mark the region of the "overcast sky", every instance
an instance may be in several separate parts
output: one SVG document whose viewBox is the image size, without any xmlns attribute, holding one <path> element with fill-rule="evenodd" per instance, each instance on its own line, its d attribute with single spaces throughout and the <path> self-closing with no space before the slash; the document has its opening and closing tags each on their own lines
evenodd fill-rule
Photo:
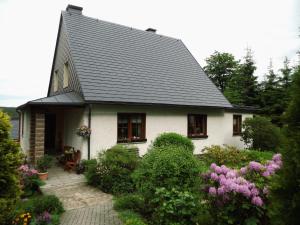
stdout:
<svg viewBox="0 0 300 225">
<path fill-rule="evenodd" d="M 248 46 L 253 50 L 258 69 L 256 73 L 261 80 L 267 71 L 271 57 L 276 70 L 280 67 L 285 56 L 289 57 L 294 64 L 298 59 L 296 53 L 300 48 L 299 30 L 300 24 L 300 0 L 154 0 L 74 0 L 70 1 L 62 0 L 0 0 L 0 106 L 18 106 L 30 100 L 46 96 L 48 86 L 60 16 L 60 12 L 66 8 L 67 4 L 72 4 L 82 6 L 84 15 L 144 30 L 149 27 L 157 28 L 157 33 L 177 38 L 182 40 L 202 66 L 206 65 L 204 60 L 215 51 L 232 53 L 237 59 L 245 55 L 245 50 Z"/>
</svg>

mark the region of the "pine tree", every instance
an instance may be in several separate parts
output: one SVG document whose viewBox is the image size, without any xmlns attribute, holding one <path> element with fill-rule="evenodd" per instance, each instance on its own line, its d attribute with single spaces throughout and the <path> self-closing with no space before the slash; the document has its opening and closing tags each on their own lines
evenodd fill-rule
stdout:
<svg viewBox="0 0 300 225">
<path fill-rule="evenodd" d="M 273 225 L 299 225 L 300 199 L 300 65 L 294 73 L 293 82 L 293 86 L 291 92 L 291 101 L 289 105 L 285 116 L 287 125 L 286 130 L 286 136 L 288 139 L 286 146 L 282 151 L 283 159 L 283 167 L 277 179 L 272 186 L 271 191 L 271 196 L 270 203 L 271 201 L 270 215 Z"/>
<path fill-rule="evenodd" d="M 224 93 L 224 94 L 232 104 L 242 105 L 247 106 L 253 106 L 258 105 L 258 85 L 257 78 L 254 74 L 256 68 L 251 49 L 247 48 L 243 63 L 239 64 L 238 68 L 229 81 Z"/>
<path fill-rule="evenodd" d="M 285 109 L 284 106 L 282 95 L 282 91 L 280 87 L 280 82 L 278 74 L 275 73 L 273 67 L 272 61 L 271 59 L 268 73 L 266 76 L 266 80 L 262 82 L 261 87 L 262 85 L 261 102 L 261 106 L 263 114 L 270 117 L 271 118 L 271 122 L 280 126 L 282 126 L 281 118 L 280 118 Z"/>
</svg>

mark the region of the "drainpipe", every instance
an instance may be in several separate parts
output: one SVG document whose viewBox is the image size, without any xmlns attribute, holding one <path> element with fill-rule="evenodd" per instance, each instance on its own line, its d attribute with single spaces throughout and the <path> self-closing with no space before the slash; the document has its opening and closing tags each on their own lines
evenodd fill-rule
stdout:
<svg viewBox="0 0 300 225">
<path fill-rule="evenodd" d="M 88 126 L 90 130 L 91 128 L 91 104 L 89 104 L 88 107 Z M 90 135 L 88 138 L 88 160 L 90 160 Z"/>
</svg>

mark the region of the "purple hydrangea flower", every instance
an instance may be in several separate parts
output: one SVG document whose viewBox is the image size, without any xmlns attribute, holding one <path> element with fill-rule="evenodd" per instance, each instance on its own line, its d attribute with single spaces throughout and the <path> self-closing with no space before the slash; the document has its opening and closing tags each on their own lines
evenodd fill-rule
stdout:
<svg viewBox="0 0 300 225">
<path fill-rule="evenodd" d="M 261 206 L 260 207 L 264 204 L 263 203 L 262 199 L 258 196 L 256 196 L 252 198 L 251 203 L 257 206 Z"/>
<path fill-rule="evenodd" d="M 209 190 L 209 194 L 213 196 L 216 196 L 217 192 L 216 188 L 214 187 L 210 187 Z"/>
<path fill-rule="evenodd" d="M 218 195 L 223 195 L 225 193 L 225 189 L 224 186 L 220 186 L 217 190 Z"/>
<path fill-rule="evenodd" d="M 212 170 L 216 170 L 214 169 L 218 166 L 214 163 L 213 162 L 210 166 L 211 171 Z"/>
<path fill-rule="evenodd" d="M 255 171 L 259 172 L 259 171 L 263 170 L 264 166 L 263 168 L 263 165 L 257 162 L 253 161 L 252 160 L 249 164 L 249 169 Z"/>
<path fill-rule="evenodd" d="M 247 172 L 247 167 L 242 167 L 240 170 L 240 174 L 243 175 L 245 175 Z"/>
<path fill-rule="evenodd" d="M 219 176 L 215 173 L 211 173 L 210 178 L 214 181 L 218 181 L 219 180 Z"/>
</svg>

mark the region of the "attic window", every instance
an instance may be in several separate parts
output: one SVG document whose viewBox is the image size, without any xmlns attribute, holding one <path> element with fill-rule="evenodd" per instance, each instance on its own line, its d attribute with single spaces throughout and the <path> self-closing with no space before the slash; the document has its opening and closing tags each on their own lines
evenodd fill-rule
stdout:
<svg viewBox="0 0 300 225">
<path fill-rule="evenodd" d="M 69 80 L 70 76 L 68 63 L 65 63 L 64 66 L 63 81 L 63 88 L 65 88 L 69 86 Z"/>
<path fill-rule="evenodd" d="M 53 91 L 56 92 L 58 91 L 58 71 L 57 69 L 54 73 L 53 84 Z"/>
</svg>

